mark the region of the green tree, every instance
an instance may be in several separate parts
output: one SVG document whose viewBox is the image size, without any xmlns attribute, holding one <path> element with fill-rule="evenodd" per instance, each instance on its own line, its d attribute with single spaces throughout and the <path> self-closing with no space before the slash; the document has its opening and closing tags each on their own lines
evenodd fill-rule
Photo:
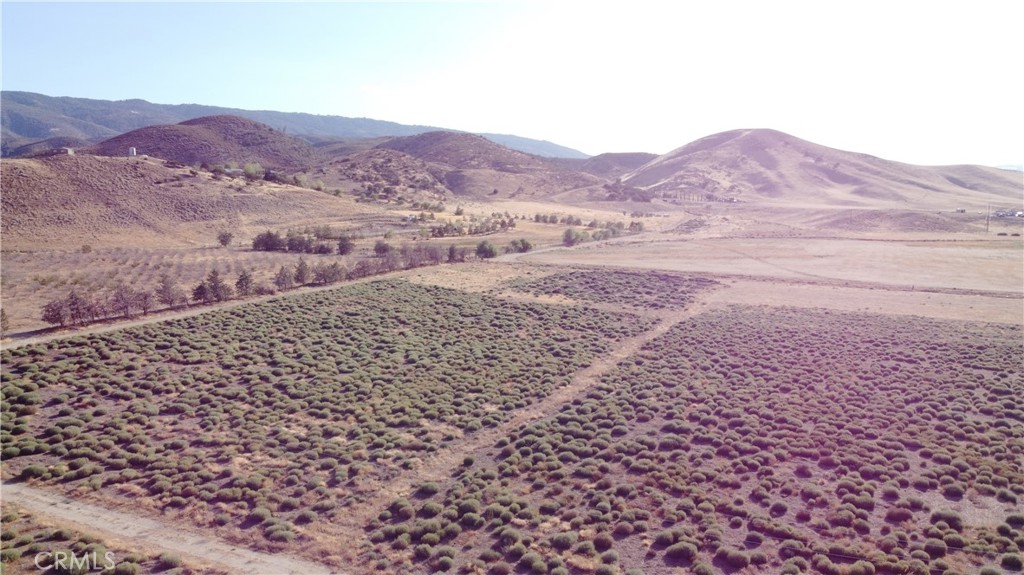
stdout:
<svg viewBox="0 0 1024 575">
<path fill-rule="evenodd" d="M 212 295 L 205 281 L 195 286 L 192 291 L 192 299 L 198 303 L 209 304 L 212 300 Z"/>
<path fill-rule="evenodd" d="M 287 248 L 287 243 L 278 233 L 267 230 L 254 238 L 252 242 L 252 249 L 259 251 L 285 251 Z"/>
<path fill-rule="evenodd" d="M 233 239 L 233 233 L 226 231 L 222 231 L 218 233 L 217 237 L 219 244 L 223 247 L 229 247 Z"/>
<path fill-rule="evenodd" d="M 236 292 L 243 297 L 249 296 L 252 292 L 254 288 L 254 281 L 252 276 L 248 271 L 243 269 L 236 280 L 235 285 Z"/>
<path fill-rule="evenodd" d="M 304 258 L 301 258 L 296 266 L 294 274 L 294 281 L 296 285 L 301 286 L 307 284 L 311 279 L 311 270 Z"/>
<path fill-rule="evenodd" d="M 483 259 L 487 259 L 492 258 L 498 255 L 498 249 L 490 242 L 486 240 L 479 242 L 475 250 L 477 257 Z"/>
<path fill-rule="evenodd" d="M 211 298 L 218 302 L 226 301 L 232 297 L 231 288 L 221 277 L 217 269 L 213 269 L 208 276 L 205 282 Z"/>
</svg>

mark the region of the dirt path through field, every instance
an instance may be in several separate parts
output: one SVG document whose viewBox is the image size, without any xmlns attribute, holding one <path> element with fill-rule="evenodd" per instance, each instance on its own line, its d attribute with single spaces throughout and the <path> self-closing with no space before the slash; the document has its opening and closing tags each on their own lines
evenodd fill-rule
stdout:
<svg viewBox="0 0 1024 575">
<path fill-rule="evenodd" d="M 183 527 L 104 508 L 72 499 L 62 495 L 38 489 L 23 483 L 3 483 L 1 492 L 5 500 L 12 502 L 38 516 L 56 520 L 62 525 L 96 535 L 109 543 L 124 541 L 126 547 L 152 549 L 158 552 L 169 552 L 180 556 L 186 563 L 224 569 L 230 574 L 275 575 L 293 574 L 298 575 L 343 574 L 343 572 L 320 564 L 289 556 L 256 552 Z"/>
<path fill-rule="evenodd" d="M 440 481 L 448 477 L 461 465 L 464 457 L 497 442 L 500 438 L 508 436 L 512 430 L 556 413 L 559 408 L 597 384 L 601 376 L 612 369 L 620 362 L 637 352 L 645 344 L 664 334 L 675 325 L 703 311 L 717 302 L 723 290 L 721 286 L 704 292 L 698 296 L 696 301 L 685 309 L 659 310 L 656 314 L 658 321 L 652 328 L 636 336 L 624 340 L 609 353 L 596 359 L 592 364 L 575 375 L 569 385 L 561 388 L 542 400 L 515 412 L 512 418 L 500 426 L 479 431 L 463 442 L 459 442 L 430 456 L 419 466 L 389 480 L 381 489 L 381 495 L 354 506 L 348 512 L 351 528 L 360 529 L 381 510 L 388 500 L 409 495 L 416 486 L 429 481 Z"/>
</svg>

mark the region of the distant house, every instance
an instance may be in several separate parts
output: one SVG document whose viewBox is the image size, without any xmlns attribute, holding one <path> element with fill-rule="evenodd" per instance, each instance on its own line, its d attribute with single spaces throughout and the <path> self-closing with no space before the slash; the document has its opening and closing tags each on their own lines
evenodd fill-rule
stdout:
<svg viewBox="0 0 1024 575">
<path fill-rule="evenodd" d="M 232 177 L 239 176 L 244 176 L 244 170 L 235 168 L 224 168 L 224 174 Z"/>
<path fill-rule="evenodd" d="M 59 153 L 62 155 L 67 155 L 71 156 L 75 155 L 75 151 L 74 148 L 70 147 L 62 147 Z"/>
</svg>

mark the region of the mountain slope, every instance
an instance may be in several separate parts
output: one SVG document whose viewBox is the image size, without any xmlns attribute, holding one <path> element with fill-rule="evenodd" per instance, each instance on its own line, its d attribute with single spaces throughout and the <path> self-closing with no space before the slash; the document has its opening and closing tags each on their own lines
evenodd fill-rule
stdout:
<svg viewBox="0 0 1024 575">
<path fill-rule="evenodd" d="M 828 148 L 777 131 L 760 129 L 729 131 L 705 137 L 656 158 L 623 176 L 623 183 L 665 197 L 707 197 L 715 199 L 747 201 L 804 202 L 830 205 L 867 206 L 904 206 L 920 205 L 952 207 L 966 200 L 1002 202 L 1019 206 L 1022 199 L 1020 174 L 978 166 L 917 166 L 890 161 L 867 155 Z"/>
<path fill-rule="evenodd" d="M 304 142 L 281 133 L 263 124 L 235 116 L 209 116 L 186 121 L 179 124 L 150 126 L 129 132 L 103 142 L 84 151 L 106 156 L 125 156 L 130 148 L 135 147 L 139 155 L 149 155 L 186 164 L 217 163 L 235 162 L 239 165 L 255 161 L 266 168 L 293 170 L 307 168 L 322 161 L 321 154 Z"/>
<path fill-rule="evenodd" d="M 247 118 L 270 126 L 280 131 L 297 136 L 344 139 L 407 136 L 439 129 L 435 127 L 408 125 L 370 119 L 270 111 L 259 111 L 192 104 L 174 105 L 155 104 L 140 99 L 113 101 L 67 97 L 54 97 L 28 92 L 2 91 L 0 96 L 0 127 L 6 156 L 15 148 L 52 137 L 61 136 L 93 141 L 107 139 L 126 132 L 152 125 L 173 124 L 204 116 L 231 115 Z M 509 147 L 549 157 L 588 157 L 578 151 L 544 141 L 505 135 L 492 134 L 486 136 Z"/>
</svg>

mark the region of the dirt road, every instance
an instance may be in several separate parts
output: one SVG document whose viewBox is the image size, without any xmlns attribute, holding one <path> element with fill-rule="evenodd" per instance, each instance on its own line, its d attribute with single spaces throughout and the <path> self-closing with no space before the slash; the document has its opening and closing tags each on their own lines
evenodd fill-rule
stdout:
<svg viewBox="0 0 1024 575">
<path fill-rule="evenodd" d="M 187 563 L 223 569 L 232 574 L 265 575 L 322 575 L 332 574 L 345 575 L 342 571 L 309 561 L 285 555 L 274 555 L 252 551 L 185 528 L 180 525 L 164 523 L 153 519 L 139 517 L 81 502 L 22 483 L 5 483 L 0 486 L 0 493 L 5 501 L 14 503 L 38 516 L 51 518 L 63 525 L 96 535 L 109 542 L 124 541 L 129 548 L 141 547 L 177 554 Z"/>
<path fill-rule="evenodd" d="M 556 413 L 562 406 L 584 393 L 600 381 L 601 376 L 615 368 L 619 363 L 639 351 L 643 345 L 663 335 L 676 325 L 716 304 L 728 288 L 720 287 L 700 294 L 695 302 L 683 309 L 657 311 L 658 322 L 645 332 L 622 341 L 608 353 L 595 359 L 591 365 L 576 373 L 571 382 L 566 386 L 558 389 L 542 400 L 515 412 L 512 418 L 497 427 L 481 430 L 463 441 L 441 450 L 427 458 L 418 466 L 388 481 L 385 487 L 388 497 L 406 497 L 420 484 L 430 481 L 440 481 L 450 476 L 461 464 L 464 457 L 496 443 L 498 439 L 508 436 L 512 430 Z M 358 529 L 381 510 L 386 497 L 375 497 L 352 508 L 348 514 L 351 528 Z"/>
</svg>

